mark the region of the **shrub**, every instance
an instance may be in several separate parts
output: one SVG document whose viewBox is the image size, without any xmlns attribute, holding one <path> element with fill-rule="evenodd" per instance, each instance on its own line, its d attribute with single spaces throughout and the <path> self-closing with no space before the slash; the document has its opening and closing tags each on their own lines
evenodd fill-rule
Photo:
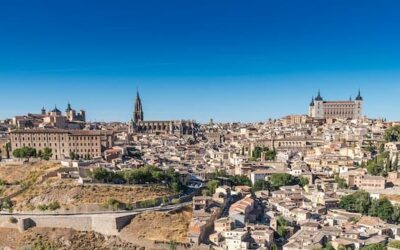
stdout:
<svg viewBox="0 0 400 250">
<path fill-rule="evenodd" d="M 106 208 L 112 207 L 113 210 L 117 210 L 120 207 L 121 203 L 121 202 L 114 198 L 109 198 L 105 204 L 104 205 L 105 209 Z"/>
<path fill-rule="evenodd" d="M 48 205 L 48 209 L 52 211 L 59 209 L 60 209 L 60 203 L 59 205 L 58 201 L 54 201 L 52 202 Z"/>
<path fill-rule="evenodd" d="M 14 217 L 10 217 L 9 220 L 10 223 L 15 224 L 19 221 Z"/>
<path fill-rule="evenodd" d="M 44 211 L 48 210 L 48 206 L 45 204 L 40 204 L 42 205 L 38 205 L 37 207 L 40 211 Z"/>
<path fill-rule="evenodd" d="M 145 208 L 152 207 L 156 206 L 157 202 L 155 199 L 151 199 L 149 200 L 140 201 L 139 203 L 140 207 Z"/>
<path fill-rule="evenodd" d="M 3 209 L 8 209 L 8 210 L 12 209 L 13 205 L 13 204 L 10 198 L 6 197 L 3 201 L 1 205 L 0 203 L 0 208 Z"/>
<path fill-rule="evenodd" d="M 400 241 L 398 240 L 393 240 L 389 242 L 388 247 L 396 249 L 400 249 Z"/>
<path fill-rule="evenodd" d="M 133 210 L 133 204 L 130 203 L 126 205 L 126 210 L 131 211 Z"/>
</svg>

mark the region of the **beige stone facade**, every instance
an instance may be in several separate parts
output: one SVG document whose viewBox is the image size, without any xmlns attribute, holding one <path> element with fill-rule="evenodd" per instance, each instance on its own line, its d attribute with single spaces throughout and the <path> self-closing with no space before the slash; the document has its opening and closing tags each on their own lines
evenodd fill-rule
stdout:
<svg viewBox="0 0 400 250">
<path fill-rule="evenodd" d="M 323 119 L 337 118 L 342 119 L 358 119 L 362 118 L 363 99 L 361 96 L 360 91 L 354 101 L 350 99 L 347 101 L 324 101 L 319 92 L 316 98 L 313 98 L 309 106 L 309 116 L 314 118 Z"/>
<path fill-rule="evenodd" d="M 37 150 L 42 150 L 46 147 L 52 149 L 53 156 L 51 157 L 55 160 L 67 159 L 72 151 L 74 153 L 82 158 L 88 156 L 92 158 L 102 156 L 102 152 L 113 145 L 113 131 L 74 130 L 47 129 L 38 130 L 15 130 L 10 133 L 10 137 L 12 150 L 24 147 L 31 147 Z"/>
<path fill-rule="evenodd" d="M 350 171 L 340 175 L 340 177 L 344 179 L 349 187 L 357 187 L 361 189 L 368 190 L 376 190 L 385 189 L 386 187 L 386 180 L 384 177 L 380 176 L 374 176 L 368 175 L 363 171 L 353 170 L 355 171 Z"/>
</svg>

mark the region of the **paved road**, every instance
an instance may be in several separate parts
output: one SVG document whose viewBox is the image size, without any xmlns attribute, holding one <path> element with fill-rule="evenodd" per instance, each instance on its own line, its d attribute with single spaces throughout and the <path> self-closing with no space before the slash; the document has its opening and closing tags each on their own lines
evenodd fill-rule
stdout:
<svg viewBox="0 0 400 250">
<path fill-rule="evenodd" d="M 128 215 L 137 214 L 149 211 L 169 211 L 181 208 L 186 206 L 192 204 L 191 200 L 190 202 L 180 203 L 181 204 L 172 205 L 161 207 L 142 208 L 129 211 L 124 210 L 112 211 L 102 211 L 92 212 L 70 213 L 37 213 L 33 212 L 29 213 L 23 212 L 25 213 L 14 213 L 0 212 L 0 216 L 4 215 L 25 216 L 67 216 L 88 215 Z"/>
</svg>

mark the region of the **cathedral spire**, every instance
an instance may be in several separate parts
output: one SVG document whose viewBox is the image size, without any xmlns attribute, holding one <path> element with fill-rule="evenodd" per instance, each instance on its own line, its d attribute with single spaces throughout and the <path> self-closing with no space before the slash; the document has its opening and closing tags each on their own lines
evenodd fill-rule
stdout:
<svg viewBox="0 0 400 250">
<path fill-rule="evenodd" d="M 312 95 L 310 106 L 314 106 L 314 97 Z"/>
<path fill-rule="evenodd" d="M 133 119 L 135 123 L 139 122 L 144 120 L 143 113 L 143 111 L 142 104 L 139 92 L 139 90 L 137 90 L 137 94 L 135 104 L 133 118 L 135 119 Z"/>
</svg>

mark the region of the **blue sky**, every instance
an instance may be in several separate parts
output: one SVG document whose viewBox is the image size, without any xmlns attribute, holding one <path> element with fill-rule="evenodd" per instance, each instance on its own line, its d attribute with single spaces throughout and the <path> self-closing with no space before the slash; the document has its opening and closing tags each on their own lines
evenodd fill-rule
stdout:
<svg viewBox="0 0 400 250">
<path fill-rule="evenodd" d="M 194 119 L 207 122 L 211 117 L 218 121 L 259 121 L 295 113 L 306 113 L 311 97 L 319 88 L 326 99 L 347 99 L 361 88 L 365 101 L 365 113 L 369 116 L 400 120 L 399 104 L 400 88 L 400 24 L 400 1 L 318 1 L 270 1 L 264 0 L 236 1 L 194 0 L 98 1 L 72 0 L 67 1 L 15 0 L 0 2 L 0 119 L 38 110 L 43 106 L 50 108 L 56 104 L 63 110 L 69 100 L 75 108 L 86 108 L 90 120 L 105 121 L 117 120 L 126 121 L 130 118 L 137 86 L 142 96 L 146 119 Z"/>
</svg>

